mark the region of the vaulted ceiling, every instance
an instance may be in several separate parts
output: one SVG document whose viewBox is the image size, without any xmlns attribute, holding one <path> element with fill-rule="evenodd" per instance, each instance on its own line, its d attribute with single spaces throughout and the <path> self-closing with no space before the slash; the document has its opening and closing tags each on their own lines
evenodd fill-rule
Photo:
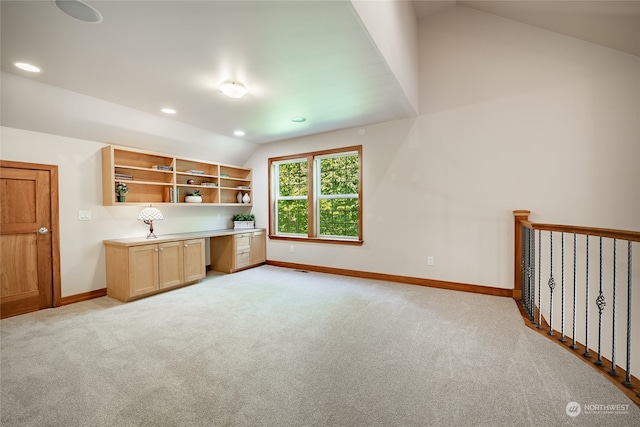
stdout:
<svg viewBox="0 0 640 427">
<path fill-rule="evenodd" d="M 444 0 L 413 0 L 414 5 L 418 18 L 437 13 L 457 5 L 471 8 L 576 38 L 635 55 L 640 57 L 640 1 L 598 0 L 593 1 L 575 0 L 556 1 L 538 0 L 506 0 L 498 1 L 476 0 L 466 1 Z"/>
<path fill-rule="evenodd" d="M 94 24 L 78 21 L 62 13 L 52 0 L 2 0 L 1 5 L 1 25 L 2 71 L 155 115 L 163 115 L 161 108 L 174 108 L 177 112 L 171 119 L 230 137 L 237 129 L 246 132 L 240 139 L 261 143 L 333 130 L 366 125 L 415 115 L 395 77 L 349 1 L 86 1 L 101 13 L 103 21 Z M 628 23 L 638 24 L 640 2 L 566 2 L 414 1 L 416 16 L 423 17 L 456 6 L 470 7 L 640 55 L 640 38 L 628 29 Z M 230 80 L 245 84 L 250 92 L 246 97 L 231 99 L 219 92 L 218 84 Z M 15 68 L 14 62 L 31 62 L 43 69 L 39 74 L 31 74 Z M 303 123 L 291 121 L 294 116 L 306 117 Z M 607 31 L 602 23 L 617 26 Z M 12 106 L 3 104 L 3 113 Z"/>
</svg>

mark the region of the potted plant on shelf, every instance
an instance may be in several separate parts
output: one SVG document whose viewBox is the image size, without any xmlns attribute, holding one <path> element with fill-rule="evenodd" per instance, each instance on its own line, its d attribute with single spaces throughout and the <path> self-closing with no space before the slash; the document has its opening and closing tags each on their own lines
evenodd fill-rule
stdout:
<svg viewBox="0 0 640 427">
<path fill-rule="evenodd" d="M 254 214 L 233 214 L 234 229 L 250 229 L 255 228 L 255 218 Z"/>
<path fill-rule="evenodd" d="M 190 203 L 201 203 L 202 201 L 202 196 L 199 189 L 193 192 L 188 194 L 187 194 L 185 198 L 185 202 Z"/>
<path fill-rule="evenodd" d="M 128 192 L 128 188 L 126 184 L 122 182 L 117 182 L 115 186 L 115 188 L 116 198 L 117 202 L 125 202 L 126 193 Z"/>
</svg>

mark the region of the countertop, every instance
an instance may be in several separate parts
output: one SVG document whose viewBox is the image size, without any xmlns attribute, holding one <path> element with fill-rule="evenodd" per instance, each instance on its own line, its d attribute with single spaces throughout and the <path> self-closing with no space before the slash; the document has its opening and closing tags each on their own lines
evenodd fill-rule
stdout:
<svg viewBox="0 0 640 427">
<path fill-rule="evenodd" d="M 248 233 L 252 233 L 258 231 L 266 231 L 265 229 L 259 228 L 248 228 L 244 229 L 223 229 L 199 231 L 173 234 L 159 235 L 155 238 L 147 238 L 143 236 L 137 237 L 118 239 L 103 240 L 105 245 L 130 246 L 134 246 L 146 244 L 151 244 L 179 240 L 218 237 L 237 234 Z"/>
</svg>

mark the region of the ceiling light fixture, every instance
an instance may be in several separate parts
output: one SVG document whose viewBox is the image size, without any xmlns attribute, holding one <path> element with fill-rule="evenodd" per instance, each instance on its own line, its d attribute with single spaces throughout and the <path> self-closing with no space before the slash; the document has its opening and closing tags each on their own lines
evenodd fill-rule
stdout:
<svg viewBox="0 0 640 427">
<path fill-rule="evenodd" d="M 19 62 L 13 63 L 16 67 L 28 72 L 37 73 L 41 71 L 40 68 L 37 67 L 31 64 Z"/>
<path fill-rule="evenodd" d="M 93 7 L 81 0 L 53 0 L 58 9 L 70 17 L 83 22 L 90 23 L 98 23 L 102 22 L 103 18 L 99 11 Z"/>
<path fill-rule="evenodd" d="M 292 122 L 297 123 L 302 123 L 306 121 L 307 119 L 306 117 L 302 116 L 293 116 L 291 119 Z"/>
<path fill-rule="evenodd" d="M 170 114 L 171 115 L 176 114 L 177 111 L 175 109 L 169 108 L 162 108 L 162 110 L 161 111 L 166 114 Z"/>
<path fill-rule="evenodd" d="M 248 89 L 240 83 L 230 81 L 222 83 L 219 87 L 220 92 L 231 98 L 240 98 L 244 96 L 248 93 Z"/>
<path fill-rule="evenodd" d="M 234 135 L 237 136 L 242 137 L 240 136 L 245 136 L 245 131 L 240 130 L 236 130 L 235 132 L 234 130 Z"/>
</svg>

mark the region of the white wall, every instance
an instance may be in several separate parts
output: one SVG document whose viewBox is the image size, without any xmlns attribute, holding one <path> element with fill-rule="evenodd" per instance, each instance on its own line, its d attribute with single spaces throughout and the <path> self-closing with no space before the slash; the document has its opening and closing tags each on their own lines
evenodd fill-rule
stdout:
<svg viewBox="0 0 640 427">
<path fill-rule="evenodd" d="M 0 158 L 7 160 L 57 165 L 59 176 L 60 253 L 61 261 L 61 297 L 78 294 L 106 287 L 105 261 L 103 240 L 147 235 L 148 227 L 136 219 L 141 206 L 102 206 L 101 161 L 101 148 L 106 144 L 6 127 L 0 127 Z M 166 220 L 154 223 L 154 230 L 158 235 L 182 232 L 227 228 L 232 226 L 231 217 L 239 209 L 227 207 L 189 206 L 182 204 L 178 206 L 160 206 Z M 78 221 L 78 210 L 89 210 L 92 214 L 92 221 Z"/>
<path fill-rule="evenodd" d="M 267 227 L 267 161 L 268 157 L 357 144 L 363 144 L 364 168 L 364 245 L 360 247 L 316 244 L 296 244 L 294 254 L 289 252 L 290 242 L 268 241 L 268 259 L 508 288 L 512 288 L 513 209 L 531 209 L 533 221 L 640 230 L 640 96 L 640 58 L 467 8 L 457 7 L 419 21 L 420 77 L 420 117 L 260 146 L 246 165 L 253 167 L 256 192 L 254 211 L 260 226 Z M 435 256 L 435 267 L 426 266 L 427 255 Z"/>
</svg>

